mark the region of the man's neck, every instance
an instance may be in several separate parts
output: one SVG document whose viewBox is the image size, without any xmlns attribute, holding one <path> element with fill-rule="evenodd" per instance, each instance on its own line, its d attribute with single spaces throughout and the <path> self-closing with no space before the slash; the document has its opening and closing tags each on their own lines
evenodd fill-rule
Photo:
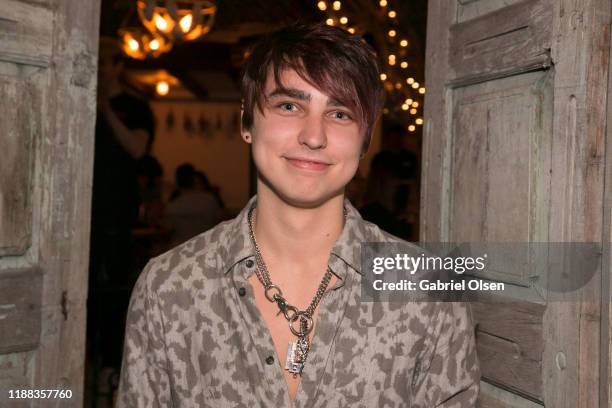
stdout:
<svg viewBox="0 0 612 408">
<path fill-rule="evenodd" d="M 266 257 L 271 256 L 280 264 L 306 265 L 323 259 L 327 261 L 329 254 L 342 230 L 344 222 L 343 211 L 343 195 L 339 195 L 314 208 L 302 208 L 290 205 L 271 192 L 259 189 L 254 217 L 254 226 L 256 238 Z"/>
</svg>

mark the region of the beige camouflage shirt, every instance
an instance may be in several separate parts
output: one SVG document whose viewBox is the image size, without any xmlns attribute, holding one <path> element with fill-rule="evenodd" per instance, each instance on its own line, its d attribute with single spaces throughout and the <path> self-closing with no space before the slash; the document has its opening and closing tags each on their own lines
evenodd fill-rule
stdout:
<svg viewBox="0 0 612 408">
<path fill-rule="evenodd" d="M 255 303 L 253 291 L 264 289 L 251 286 L 247 279 L 255 271 L 254 250 L 248 236 L 247 212 L 255 196 L 236 219 L 227 221 L 150 261 L 138 280 L 132 295 L 127 320 L 125 344 L 117 407 L 197 407 L 201 408 L 260 407 L 312 408 L 327 407 L 474 407 L 478 392 L 480 373 L 469 307 L 465 304 L 436 302 L 408 303 L 360 302 L 361 280 L 360 242 L 399 242 L 396 238 L 363 220 L 349 201 L 345 202 L 348 212 L 344 228 L 330 255 L 329 266 L 338 278 L 335 285 L 327 289 L 322 299 L 309 353 L 295 401 L 291 404 L 283 372 L 270 333 Z"/>
</svg>

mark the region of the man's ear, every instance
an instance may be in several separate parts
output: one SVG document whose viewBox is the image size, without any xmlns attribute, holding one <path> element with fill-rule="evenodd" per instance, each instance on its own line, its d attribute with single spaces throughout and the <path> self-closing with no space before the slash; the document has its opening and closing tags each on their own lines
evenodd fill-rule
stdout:
<svg viewBox="0 0 612 408">
<path fill-rule="evenodd" d="M 244 108 L 242 104 L 241 108 L 240 117 L 240 130 L 242 139 L 247 143 L 250 144 L 252 143 L 252 135 L 250 130 L 243 127 L 243 120 Z"/>
</svg>

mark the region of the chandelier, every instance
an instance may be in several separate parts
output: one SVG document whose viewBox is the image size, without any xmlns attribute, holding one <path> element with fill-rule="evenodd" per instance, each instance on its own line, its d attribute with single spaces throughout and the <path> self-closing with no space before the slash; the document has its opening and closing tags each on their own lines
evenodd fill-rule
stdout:
<svg viewBox="0 0 612 408">
<path fill-rule="evenodd" d="M 181 41 L 189 41 L 194 40 L 209 32 L 213 25 L 216 11 L 216 7 L 213 2 L 206 0 L 138 0 L 137 3 L 138 14 L 143 24 L 151 34 L 157 35 L 166 39 L 170 42 Z"/>
<path fill-rule="evenodd" d="M 125 27 L 119 29 L 118 33 L 121 47 L 123 52 L 131 58 L 143 60 L 150 57 L 155 58 L 168 51 L 172 48 L 172 43 L 165 38 L 156 34 L 152 34 L 141 27 Z"/>
</svg>

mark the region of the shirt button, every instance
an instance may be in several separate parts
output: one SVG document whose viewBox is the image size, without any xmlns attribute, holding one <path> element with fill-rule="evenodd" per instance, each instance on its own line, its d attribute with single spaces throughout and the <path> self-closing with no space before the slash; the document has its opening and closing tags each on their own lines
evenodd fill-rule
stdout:
<svg viewBox="0 0 612 408">
<path fill-rule="evenodd" d="M 268 356 L 265 361 L 268 365 L 272 365 L 274 362 L 274 357 L 272 356 Z"/>
<path fill-rule="evenodd" d="M 253 267 L 254 263 L 253 260 L 250 259 L 246 261 L 246 266 L 249 268 Z"/>
<path fill-rule="evenodd" d="M 238 290 L 239 296 L 244 297 L 246 293 L 246 289 L 244 287 L 240 287 Z"/>
</svg>

